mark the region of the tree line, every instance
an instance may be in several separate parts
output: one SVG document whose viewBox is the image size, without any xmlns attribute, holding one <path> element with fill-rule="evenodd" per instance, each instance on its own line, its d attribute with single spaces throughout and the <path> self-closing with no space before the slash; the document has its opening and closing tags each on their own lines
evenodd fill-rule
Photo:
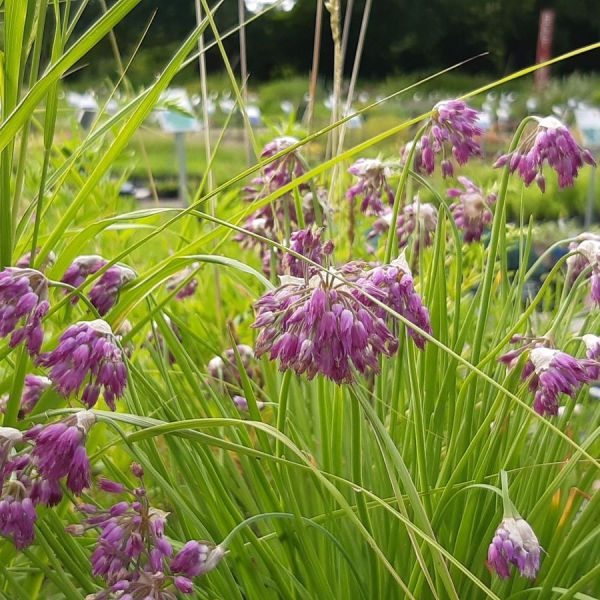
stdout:
<svg viewBox="0 0 600 600">
<path fill-rule="evenodd" d="M 381 79 L 395 75 L 440 69 L 484 53 L 464 67 L 468 72 L 500 76 L 532 64 L 535 60 L 539 15 L 541 9 L 552 8 L 556 11 L 553 56 L 600 41 L 600 11 L 596 0 L 372 0 L 372 4 L 360 72 L 362 79 Z M 291 11 L 272 9 L 246 26 L 248 69 L 253 79 L 258 81 L 288 75 L 308 73 L 312 65 L 317 0 L 298 0 Z M 144 31 L 150 25 L 140 48 L 137 72 L 158 68 L 166 62 L 172 51 L 193 28 L 196 18 L 194 0 L 143 0 L 115 30 L 120 50 L 126 58 L 138 45 Z M 342 0 L 343 11 L 351 11 L 345 70 L 350 73 L 366 0 Z M 559 65 L 553 71 L 558 74 L 578 70 L 587 72 L 600 70 L 600 51 L 593 51 Z M 333 57 L 329 12 L 323 10 L 320 73 L 332 73 Z M 235 27 L 238 23 L 238 0 L 224 0 L 215 14 L 216 25 L 221 34 Z M 112 48 L 106 40 L 86 57 L 87 71 L 93 73 L 97 65 L 104 70 Z M 102 13 L 101 2 L 91 1 L 84 12 L 78 28 L 83 29 Z M 239 37 L 235 34 L 225 39 L 225 46 L 234 65 L 239 61 Z M 216 49 L 207 53 L 208 68 L 212 71 L 222 69 L 222 61 Z"/>
</svg>

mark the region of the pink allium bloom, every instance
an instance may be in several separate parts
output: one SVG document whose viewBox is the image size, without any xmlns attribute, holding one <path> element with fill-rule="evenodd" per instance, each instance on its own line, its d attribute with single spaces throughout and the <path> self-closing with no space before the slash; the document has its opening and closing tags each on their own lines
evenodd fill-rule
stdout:
<svg viewBox="0 0 600 600">
<path fill-rule="evenodd" d="M 592 266 L 591 273 L 591 297 L 596 305 L 600 305 L 600 241 L 596 239 L 585 239 L 575 248 L 579 255 L 585 262 L 581 261 L 571 263 L 572 268 L 578 269 L 582 269 L 588 266 Z"/>
<path fill-rule="evenodd" d="M 533 367 L 533 376 L 529 384 L 529 389 L 535 393 L 534 408 L 537 413 L 543 416 L 547 415 L 555 417 L 558 413 L 558 399 L 560 392 L 574 397 L 582 384 L 589 383 L 594 380 L 590 368 L 594 366 L 593 362 L 587 359 L 579 359 L 558 350 L 547 348 L 535 348 L 530 352 L 529 361 Z"/>
<path fill-rule="evenodd" d="M 371 215 L 381 215 L 384 209 L 384 204 L 383 199 L 386 198 L 390 205 L 394 203 L 394 193 L 388 181 L 390 174 L 389 168 L 381 161 L 377 159 L 368 159 L 360 158 L 347 171 L 358 178 L 357 183 L 349 189 L 346 194 L 346 198 L 351 201 L 357 197 L 362 196 L 361 210 L 364 214 Z"/>
<path fill-rule="evenodd" d="M 187 279 L 198 269 L 200 263 L 193 263 L 192 265 L 187 267 L 178 273 L 169 278 L 167 281 L 166 287 L 168 291 L 173 291 L 178 288 L 180 288 L 176 295 L 174 299 L 182 300 L 193 295 L 196 291 L 198 286 L 198 281 L 195 277 L 191 279 L 184 285 L 180 289 L 181 284 Z"/>
<path fill-rule="evenodd" d="M 314 227 L 297 231 L 291 234 L 290 245 L 291 250 L 319 265 L 323 265 L 324 259 L 333 252 L 334 246 L 331 240 L 322 243 L 321 238 L 322 230 Z M 295 277 L 309 277 L 315 274 L 317 270 L 314 266 L 291 254 L 285 253 L 282 262 L 282 266 L 284 271 Z"/>
<path fill-rule="evenodd" d="M 25 376 L 23 393 L 20 401 L 19 416 L 22 417 L 30 413 L 34 408 L 45 391 L 50 388 L 52 384 L 51 380 L 43 376 L 29 374 Z M 0 399 L 0 412 L 4 413 L 6 409 L 6 405 L 8 401 L 8 394 Z"/>
<path fill-rule="evenodd" d="M 11 454 L 11 452 L 15 445 L 23 441 L 23 435 L 21 431 L 11 427 L 0 427 L 0 491 L 4 483 L 5 474 L 4 472 L 6 464 Z"/>
<path fill-rule="evenodd" d="M 357 280 L 356 284 L 360 291 L 353 290 L 353 294 L 378 317 L 392 323 L 392 331 L 396 322 L 385 309 L 375 303 L 364 295 L 368 294 L 390 308 L 427 333 L 432 335 L 430 319 L 427 308 L 423 305 L 421 297 L 416 293 L 411 271 L 403 255 L 388 265 L 383 265 L 372 269 L 365 273 L 364 277 Z M 420 333 L 408 326 L 408 332 L 415 343 L 421 350 L 425 347 L 426 340 Z"/>
<path fill-rule="evenodd" d="M 299 149 L 295 149 L 269 163 L 264 167 L 263 171 L 271 189 L 277 189 L 288 183 L 295 177 L 299 177 L 305 173 L 306 169 L 299 153 Z M 261 153 L 260 158 L 264 160 L 269 158 L 286 150 L 299 143 L 298 139 L 291 136 L 285 136 L 276 138 L 265 145 Z"/>
<path fill-rule="evenodd" d="M 89 297 L 92 304 L 98 311 L 101 316 L 105 316 L 116 303 L 120 292 L 124 285 L 136 278 L 136 275 L 133 270 L 122 266 L 114 265 L 105 271 L 94 284 L 89 293 Z"/>
<path fill-rule="evenodd" d="M 437 227 L 438 217 L 438 213 L 437 209 L 433 204 L 427 203 L 421 203 L 417 195 L 416 201 L 405 206 L 402 213 L 398 218 L 397 225 L 398 247 L 402 248 L 408 245 L 412 236 L 415 240 L 415 251 L 419 251 L 422 242 L 425 247 L 432 245 L 433 239 L 433 235 Z"/>
<path fill-rule="evenodd" d="M 288 276 L 281 277 L 281 286 L 268 292 L 256 302 L 257 316 L 252 326 L 261 330 L 256 341 L 255 351 L 257 358 L 268 352 L 271 360 L 280 359 L 280 370 L 292 369 L 299 375 L 306 373 L 310 380 L 320 373 L 339 384 L 354 381 L 352 365 L 362 374 L 369 368 L 379 373 L 377 358 L 381 353 L 390 357 L 397 349 L 398 341 L 391 333 L 383 320 L 375 315 L 353 296 L 351 288 L 328 273 L 321 272 L 307 280 Z"/>
<path fill-rule="evenodd" d="M 517 567 L 522 576 L 534 579 L 540 567 L 540 558 L 541 548 L 537 538 L 529 524 L 524 519 L 508 517 L 502 521 L 497 530 L 488 551 L 488 566 L 495 571 L 500 578 L 510 578 L 509 562 Z"/>
<path fill-rule="evenodd" d="M 452 156 L 458 165 L 465 165 L 470 158 L 483 155 L 480 144 L 474 139 L 483 135 L 483 130 L 477 125 L 479 112 L 469 107 L 462 100 L 450 100 L 440 102 L 434 107 L 428 131 L 417 141 L 418 145 L 415 154 L 415 167 L 417 171 L 423 171 L 429 176 L 435 171 L 435 157 L 437 153 L 442 156 L 441 167 L 443 177 L 451 177 L 455 174 Z"/>
<path fill-rule="evenodd" d="M 600 376 L 600 337 L 592 334 L 586 334 L 582 336 L 582 338 L 586 346 L 586 356 L 591 363 L 588 368 L 589 377 L 593 380 L 597 380 Z"/>
<path fill-rule="evenodd" d="M 50 251 L 38 269 L 43 272 L 48 266 L 52 266 L 56 261 L 56 255 L 54 252 Z M 31 257 L 31 250 L 18 259 L 15 266 L 21 268 L 26 268 L 30 267 Z M 40 249 L 38 246 L 35 253 L 37 255 Z"/>
<path fill-rule="evenodd" d="M 83 525 L 70 526 L 67 531 L 78 536 L 89 529 L 100 529 L 96 548 L 90 557 L 93 575 L 101 577 L 108 584 L 113 586 L 122 581 L 131 583 L 139 580 L 142 573 L 163 573 L 165 569 L 165 561 L 172 556 L 172 547 L 164 535 L 164 529 L 168 513 L 150 505 L 142 479 L 144 470 L 134 462 L 131 469 L 135 476 L 140 479 L 140 486 L 134 489 L 125 491 L 133 496 L 133 502 L 122 501 L 116 503 L 107 510 L 102 510 L 92 505 L 82 504 L 78 506 L 78 510 L 87 515 Z M 125 488 L 113 482 L 109 482 L 103 489 L 110 493 L 120 493 Z"/>
<path fill-rule="evenodd" d="M 39 354 L 43 340 L 42 320 L 49 310 L 48 293 L 48 279 L 39 271 L 27 268 L 8 267 L 0 272 L 0 338 L 6 337 L 10 334 L 9 346 L 14 347 L 23 342 L 31 355 Z"/>
<path fill-rule="evenodd" d="M 15 495 L 10 494 L 6 495 L 3 493 L 0 502 L 0 535 L 13 538 L 14 543 L 16 550 L 22 550 L 33 542 L 35 535 L 34 524 L 37 519 L 37 515 L 33 503 L 27 494 L 20 490 L 15 488 L 13 491 Z"/>
<path fill-rule="evenodd" d="M 83 255 L 76 258 L 66 271 L 61 280 L 64 283 L 76 288 L 80 287 L 84 283 L 88 276 L 97 272 L 109 262 L 99 255 Z M 78 303 L 78 296 L 74 296 L 70 299 L 72 304 Z M 66 291 L 67 294 L 71 292 Z"/>
<path fill-rule="evenodd" d="M 459 189 L 447 189 L 447 197 L 460 199 L 450 205 L 450 209 L 458 229 L 463 230 L 465 243 L 480 241 L 484 228 L 492 221 L 492 213 L 489 207 L 496 201 L 497 195 L 492 193 L 485 196 L 480 188 L 475 185 L 471 180 L 464 176 L 459 176 L 458 180 L 464 188 L 464 191 Z"/>
<path fill-rule="evenodd" d="M 97 420 L 94 413 L 90 411 L 81 411 L 58 422 L 50 424 L 39 431 L 32 432 L 31 437 L 35 443 L 32 452 L 38 472 L 43 478 L 51 482 L 57 482 L 65 476 L 67 488 L 78 494 L 91 485 L 90 464 L 86 451 L 85 444 L 90 430 Z"/>
<path fill-rule="evenodd" d="M 248 412 L 249 410 L 248 402 L 246 398 L 242 396 L 238 395 L 233 395 L 232 400 L 237 409 L 243 412 Z M 257 406 L 258 410 L 263 410 L 265 403 L 261 401 L 256 401 Z"/>
<path fill-rule="evenodd" d="M 182 549 L 175 555 L 170 564 L 170 571 L 175 574 L 182 574 L 188 578 L 203 576 L 217 566 L 225 554 L 225 550 L 220 546 L 204 541 L 197 541 L 193 540 L 187 542 Z"/>
<path fill-rule="evenodd" d="M 76 323 L 68 328 L 61 336 L 57 348 L 51 352 L 40 355 L 36 364 L 51 368 L 49 376 L 60 393 L 66 397 L 73 393 L 78 393 L 83 384 L 84 388 L 81 398 L 82 403 L 90 409 L 95 405 L 102 391 L 105 401 L 111 410 L 115 410 L 115 399 L 123 396 L 127 381 L 127 373 L 120 348 L 116 344 L 116 340 L 109 325 L 104 321 L 99 319 L 93 321 Z"/>
<path fill-rule="evenodd" d="M 559 189 L 574 185 L 574 179 L 584 164 L 595 166 L 595 160 L 589 151 L 579 146 L 566 126 L 554 117 L 536 118 L 538 125 L 532 134 L 523 141 L 516 150 L 499 158 L 494 165 L 495 168 L 508 165 L 511 173 L 516 173 L 524 182 L 527 187 L 535 181 L 541 191 L 545 191 L 546 181 L 542 171 L 545 162 L 557 173 Z"/>
</svg>

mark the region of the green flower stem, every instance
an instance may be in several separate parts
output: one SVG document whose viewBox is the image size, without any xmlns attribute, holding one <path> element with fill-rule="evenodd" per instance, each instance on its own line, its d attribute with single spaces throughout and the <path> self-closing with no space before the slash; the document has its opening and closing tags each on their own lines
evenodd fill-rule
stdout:
<svg viewBox="0 0 600 600">
<path fill-rule="evenodd" d="M 426 124 L 420 128 L 415 137 L 402 171 L 392 211 L 392 216 L 386 242 L 384 260 L 384 264 L 389 264 L 392 259 L 392 255 L 396 246 L 395 242 L 397 237 L 396 226 L 400 208 L 402 204 L 402 196 L 406 186 L 414 157 L 418 141 L 426 129 Z"/>
<path fill-rule="evenodd" d="M 282 433 L 280 434 L 285 435 L 285 426 L 287 417 L 289 396 L 289 391 L 291 380 L 293 373 L 291 370 L 287 370 L 284 374 L 280 389 L 277 416 L 277 429 Z M 283 453 L 283 446 L 279 437 L 276 441 L 275 450 L 276 456 L 280 457 Z"/>
</svg>

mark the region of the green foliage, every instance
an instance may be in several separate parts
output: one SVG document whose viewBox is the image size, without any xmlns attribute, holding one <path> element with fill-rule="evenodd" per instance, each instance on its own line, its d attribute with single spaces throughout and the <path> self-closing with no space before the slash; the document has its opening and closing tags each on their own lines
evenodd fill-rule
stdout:
<svg viewBox="0 0 600 600">
<path fill-rule="evenodd" d="M 344 197 L 353 181 L 345 169 L 358 156 L 398 157 L 399 149 L 427 114 L 407 122 L 382 109 L 366 112 L 366 137 L 346 136 L 346 145 L 326 159 L 327 130 L 309 135 L 297 149 L 307 161 L 307 173 L 248 204 L 242 187 L 261 172 L 259 164 L 246 169 L 238 133 L 226 121 L 207 149 L 198 137 L 189 137 L 190 203 L 185 207 L 155 206 L 143 209 L 118 195 L 121 178 L 130 173 L 169 174 L 170 140 L 157 134 L 147 120 L 163 91 L 181 71 L 209 22 L 204 20 L 164 63 L 160 76 L 143 92 L 128 95 L 115 115 L 101 114 L 87 133 L 63 116 L 58 84 L 65 72 L 135 6 L 135 0 L 120 0 L 75 43 L 70 38 L 79 16 L 73 3 L 4 2 L 8 14 L 2 94 L 0 260 L 5 267 L 35 247 L 34 266 L 40 268 L 52 250 L 57 261 L 44 272 L 56 284 L 76 257 L 95 253 L 136 270 L 137 277 L 123 288 L 113 309 L 105 316 L 127 354 L 128 387 L 115 413 L 101 401 L 94 410 L 98 420 L 87 441 L 94 483 L 102 476 L 134 486 L 128 465 L 134 460 L 144 466 L 147 497 L 152 506 L 168 513 L 166 535 L 177 553 L 188 540 L 226 541 L 228 553 L 210 573 L 193 579 L 195 597 L 233 599 L 390 599 L 598 597 L 598 493 L 600 406 L 584 389 L 561 401 L 566 409 L 560 418 L 541 418 L 532 408 L 533 394 L 520 378 L 520 364 L 509 370 L 497 361 L 515 334 L 547 335 L 557 347 L 583 357 L 582 333 L 599 331 L 600 317 L 583 300 L 590 284 L 582 275 L 573 286 L 565 279 L 564 261 L 553 265 L 535 298 L 524 300 L 534 268 L 507 277 L 506 254 L 516 247 L 522 265 L 528 265 L 534 242 L 551 234 L 529 223 L 529 213 L 549 218 L 581 214 L 590 169 L 583 170 L 574 189 L 558 193 L 551 175 L 545 197 L 485 165 L 469 166 L 464 172 L 485 187 L 496 184 L 499 195 L 488 244 L 465 245 L 447 210 L 446 183 L 434 178 L 426 189 L 409 170 L 394 170 L 391 183 L 435 202 L 440 213 L 433 245 L 417 254 L 414 245 L 408 248 L 417 290 L 428 308 L 434 330 L 422 352 L 406 336 L 407 319 L 388 310 L 401 343 L 395 356 L 381 359 L 381 373 L 357 377 L 357 382 L 340 386 L 321 376 L 311 380 L 281 371 L 265 356 L 245 372 L 239 350 L 233 357 L 240 377 L 227 380 L 210 374 L 208 362 L 238 343 L 254 344 L 252 304 L 274 284 L 261 275 L 262 257 L 231 239 L 257 207 L 275 205 L 283 193 L 300 196 L 307 186 L 326 185 L 333 208 L 327 219 L 327 235 L 337 243 L 333 260 L 373 259 L 364 246 L 374 219 L 356 215 Z M 82 516 L 72 508 L 80 501 L 107 509 L 117 498 L 93 486 L 76 498 L 68 492 L 56 508 L 39 507 L 35 543 L 18 553 L 9 538 L 0 539 L 0 596 L 7 598 L 72 600 L 101 592 L 106 585 L 91 573 L 90 556 L 97 545 L 97 530 L 73 537 Z M 502 471 L 507 471 L 510 499 L 533 528 L 546 551 L 536 580 L 514 577 L 501 582 L 486 567 L 487 548 L 504 513 L 497 493 Z M 0 339 L 0 396 L 8 395 L 2 425 L 27 429 L 81 410 L 79 400 L 48 391 L 28 418 L 17 420 L 25 373 L 42 372 L 25 351 Z M 95 318 L 85 301 L 71 304 L 63 289 L 50 287 L 51 312 L 44 320 L 44 350 L 53 349 L 66 326 Z M 194 294 L 179 302 L 170 278 L 189 266 L 198 286 Z M 296 99 L 301 81 L 267 88 L 265 110 L 284 92 Z M 46 35 L 52 40 L 52 62 L 37 74 Z M 104 271 L 93 273 L 77 290 L 85 296 Z M 244 395 L 249 411 L 237 410 L 231 395 Z M 41 8 L 53 13 L 47 34 Z M 382 241 L 373 258 L 384 258 Z M 272 253 L 283 247 L 268 239 Z"/>
</svg>

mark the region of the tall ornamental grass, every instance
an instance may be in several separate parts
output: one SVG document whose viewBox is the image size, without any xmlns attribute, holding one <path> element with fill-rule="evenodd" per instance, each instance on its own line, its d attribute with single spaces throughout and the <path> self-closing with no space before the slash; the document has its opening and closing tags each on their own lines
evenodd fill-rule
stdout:
<svg viewBox="0 0 600 600">
<path fill-rule="evenodd" d="M 530 117 L 520 125 L 509 148 L 495 161 L 497 184 L 488 190 L 461 174 L 466 163 L 491 164 L 481 151 L 478 115 L 462 98 L 440 102 L 427 113 L 351 149 L 344 144 L 345 119 L 302 139 L 285 135 L 251 140 L 259 162 L 218 188 L 205 183 L 190 192 L 189 207 L 140 209 L 118 197 L 113 164 L 181 68 L 198 58 L 198 37 L 214 26 L 213 9 L 202 2 L 197 27 L 151 85 L 110 116 L 102 111 L 89 132 L 69 145 L 56 125 L 61 78 L 139 2 L 120 0 L 77 40 L 72 34 L 85 3 L 5 0 L 0 183 L 0 392 L 3 421 L 0 430 L 0 597 L 10 599 L 150 598 L 297 599 L 596 598 L 600 596 L 599 452 L 600 404 L 588 391 L 600 373 L 600 238 L 590 232 L 556 243 L 529 267 L 537 228 L 521 204 L 519 227 L 506 223 L 508 185 L 569 188 L 595 161 L 555 118 Z M 392 156 L 378 157 L 370 147 L 404 129 L 414 140 Z M 329 160 L 320 160 L 313 147 L 328 136 Z M 209 166 L 224 136 L 208 153 Z M 548 273 L 541 282 L 536 275 L 546 263 Z M 41 61 L 50 39 L 50 59 Z"/>
</svg>

